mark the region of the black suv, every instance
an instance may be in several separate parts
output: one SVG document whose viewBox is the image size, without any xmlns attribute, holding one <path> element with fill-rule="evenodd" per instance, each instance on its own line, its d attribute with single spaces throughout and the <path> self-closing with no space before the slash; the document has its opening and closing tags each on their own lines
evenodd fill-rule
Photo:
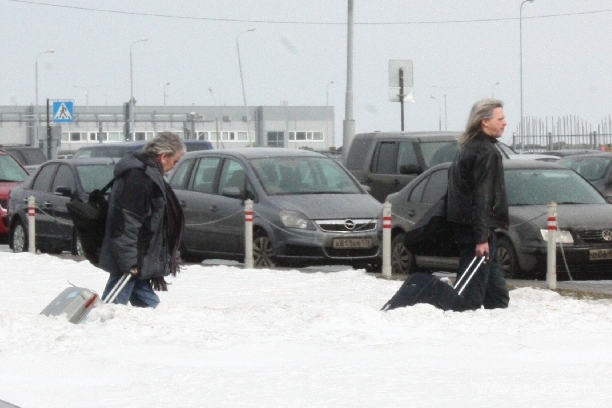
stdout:
<svg viewBox="0 0 612 408">
<path fill-rule="evenodd" d="M 28 146 L 14 145 L 9 146 L 0 146 L 4 150 L 13 156 L 17 160 L 30 172 L 31 172 L 47 160 L 47 159 L 42 149 L 38 147 Z"/>
<path fill-rule="evenodd" d="M 356 135 L 350 147 L 346 161 L 346 167 L 362 184 L 369 187 L 371 195 L 379 201 L 383 203 L 388 195 L 400 190 L 417 176 L 432 166 L 453 160 L 458 150 L 457 141 L 461 134 L 457 132 L 375 132 Z"/>
</svg>

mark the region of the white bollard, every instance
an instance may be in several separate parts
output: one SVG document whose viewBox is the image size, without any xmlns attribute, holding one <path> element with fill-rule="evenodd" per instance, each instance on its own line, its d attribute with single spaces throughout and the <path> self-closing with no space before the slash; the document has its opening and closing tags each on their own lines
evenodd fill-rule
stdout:
<svg viewBox="0 0 612 408">
<path fill-rule="evenodd" d="M 546 277 L 548 288 L 553 290 L 557 287 L 556 264 L 556 249 L 557 227 L 557 206 L 555 202 L 550 202 L 548 205 L 548 220 L 547 245 L 548 243 L 547 252 L 547 272 Z"/>
<path fill-rule="evenodd" d="M 29 237 L 28 244 L 29 252 L 36 254 L 35 237 L 35 196 L 29 196 L 28 199 L 28 239 Z"/>
<path fill-rule="evenodd" d="M 382 275 L 386 277 L 391 277 L 392 273 L 391 260 L 391 228 L 392 222 L 391 213 L 392 205 L 388 202 L 383 203 L 383 214 L 382 225 L 383 229 L 382 244 Z"/>
<path fill-rule="evenodd" d="M 251 269 L 254 267 L 253 250 L 253 202 L 250 198 L 245 201 L 245 260 L 244 264 L 246 269 Z"/>
</svg>

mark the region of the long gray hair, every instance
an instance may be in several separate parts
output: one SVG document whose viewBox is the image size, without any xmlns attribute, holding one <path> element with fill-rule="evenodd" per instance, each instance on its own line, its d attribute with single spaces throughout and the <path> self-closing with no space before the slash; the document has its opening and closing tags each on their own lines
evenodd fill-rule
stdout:
<svg viewBox="0 0 612 408">
<path fill-rule="evenodd" d="M 144 153 L 147 155 L 157 156 L 161 154 L 166 153 L 172 156 L 180 152 L 184 152 L 186 151 L 184 143 L 180 136 L 175 133 L 167 131 L 159 133 L 144 146 Z"/>
<path fill-rule="evenodd" d="M 459 145 L 462 146 L 474 138 L 477 133 L 481 130 L 482 121 L 486 119 L 491 119 L 493 116 L 493 112 L 495 108 L 503 108 L 503 102 L 499 100 L 487 98 L 479 101 L 474 104 L 470 112 L 466 126 L 465 132 L 462 135 L 459 140 Z"/>
</svg>

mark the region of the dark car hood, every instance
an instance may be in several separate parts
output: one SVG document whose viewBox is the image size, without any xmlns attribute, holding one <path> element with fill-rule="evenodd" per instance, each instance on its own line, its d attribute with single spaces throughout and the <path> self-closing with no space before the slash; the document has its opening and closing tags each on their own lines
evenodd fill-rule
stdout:
<svg viewBox="0 0 612 408">
<path fill-rule="evenodd" d="M 564 204 L 557 206 L 557 224 L 560 229 L 573 229 L 594 228 L 598 229 L 607 228 L 612 228 L 612 204 L 576 204 L 568 205 Z M 509 207 L 511 219 L 511 224 L 530 221 L 542 228 L 547 228 L 548 208 L 544 205 L 539 206 L 513 206 Z"/>
<path fill-rule="evenodd" d="M 296 211 L 301 213 L 311 219 L 333 219 L 356 218 L 377 218 L 381 216 L 382 212 L 382 204 L 368 194 L 306 194 L 302 195 L 281 195 L 269 196 L 268 199 L 277 205 L 281 209 Z"/>
</svg>

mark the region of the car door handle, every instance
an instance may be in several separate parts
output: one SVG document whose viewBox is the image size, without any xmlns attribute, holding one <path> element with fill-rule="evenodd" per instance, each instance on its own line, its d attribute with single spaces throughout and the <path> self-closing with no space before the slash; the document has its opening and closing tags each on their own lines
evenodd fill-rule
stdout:
<svg viewBox="0 0 612 408">
<path fill-rule="evenodd" d="M 409 210 L 411 211 L 408 211 L 407 215 L 411 217 L 412 217 L 416 214 L 414 210 Z"/>
<path fill-rule="evenodd" d="M 397 186 L 401 184 L 400 183 L 399 179 L 396 178 L 394 183 L 396 187 Z"/>
<path fill-rule="evenodd" d="M 186 201 L 182 200 L 179 201 L 180 206 L 184 208 L 184 207 L 188 206 L 187 205 Z"/>
<path fill-rule="evenodd" d="M 53 206 L 53 204 L 51 202 L 47 201 L 42 204 L 43 209 L 44 208 L 52 208 Z"/>
<path fill-rule="evenodd" d="M 209 207 L 209 210 L 212 212 L 217 212 L 218 210 L 217 206 L 215 205 L 213 205 Z"/>
</svg>

